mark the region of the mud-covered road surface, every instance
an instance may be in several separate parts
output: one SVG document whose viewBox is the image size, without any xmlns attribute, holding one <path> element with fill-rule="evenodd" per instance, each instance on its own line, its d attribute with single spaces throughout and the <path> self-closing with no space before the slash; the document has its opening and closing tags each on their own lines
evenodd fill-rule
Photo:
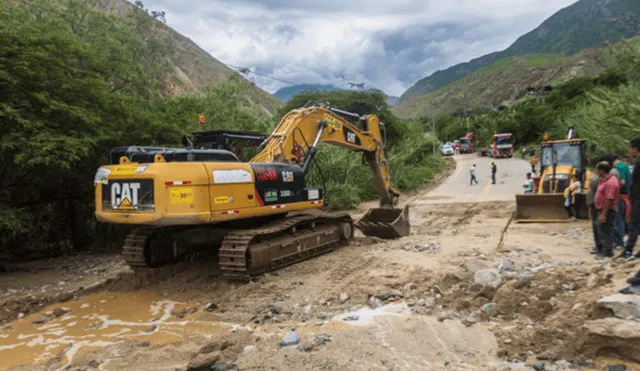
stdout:
<svg viewBox="0 0 640 371">
<path fill-rule="evenodd" d="M 624 280 L 640 268 L 640 263 L 597 260 L 587 252 L 593 247 L 590 226 L 587 222 L 525 225 L 510 222 L 528 163 L 518 159 L 498 160 L 498 184 L 490 185 L 489 159 L 460 155 L 451 176 L 428 190 L 412 194 L 403 202 L 411 204 L 412 235 L 392 242 L 357 235 L 350 246 L 260 277 L 245 285 L 222 280 L 215 257 L 135 274 L 115 255 L 78 256 L 16 266 L 0 277 L 0 370 L 355 370 L 494 370 L 527 369 L 601 369 L 621 363 L 633 371 L 640 359 L 640 302 L 632 296 L 610 297 L 625 285 Z M 477 164 L 479 185 L 469 186 L 468 168 L 472 162 Z"/>
</svg>

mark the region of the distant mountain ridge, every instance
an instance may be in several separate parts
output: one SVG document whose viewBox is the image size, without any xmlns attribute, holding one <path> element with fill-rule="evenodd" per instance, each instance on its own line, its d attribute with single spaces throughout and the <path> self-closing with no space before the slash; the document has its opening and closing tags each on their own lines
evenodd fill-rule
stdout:
<svg viewBox="0 0 640 371">
<path fill-rule="evenodd" d="M 537 28 L 521 37 L 506 50 L 489 54 L 451 67 L 437 72 L 419 81 L 406 91 L 399 99 L 399 104 L 434 91 L 454 82 L 472 73 L 489 64 L 502 59 L 515 56 L 538 53 L 572 55 L 585 48 L 602 46 L 607 41 L 616 42 L 623 38 L 629 38 L 640 34 L 640 0 L 581 0 L 559 11 L 546 20 Z"/>
<path fill-rule="evenodd" d="M 344 90 L 333 85 L 313 84 L 299 84 L 301 85 L 296 85 L 284 87 L 275 92 L 273 96 L 283 102 L 289 101 L 292 97 L 300 93 L 305 92 L 319 92 L 340 91 Z"/>
<path fill-rule="evenodd" d="M 341 91 L 349 90 L 347 89 L 340 88 L 333 85 L 313 84 L 300 84 L 281 88 L 272 95 L 283 102 L 287 102 L 294 96 L 301 93 L 306 92 L 318 92 Z M 370 88 L 363 91 L 377 91 L 383 94 L 387 99 L 387 103 L 391 106 L 395 105 L 399 97 L 394 96 L 390 96 L 378 89 Z"/>
</svg>

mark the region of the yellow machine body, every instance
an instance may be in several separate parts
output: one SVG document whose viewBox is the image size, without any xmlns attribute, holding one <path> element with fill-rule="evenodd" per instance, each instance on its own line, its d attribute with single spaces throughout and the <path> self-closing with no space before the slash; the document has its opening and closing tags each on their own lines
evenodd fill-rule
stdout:
<svg viewBox="0 0 640 371">
<path fill-rule="evenodd" d="M 119 163 L 100 167 L 94 180 L 95 188 L 96 217 L 100 222 L 139 226 L 127 239 L 123 248 L 124 259 L 134 268 L 160 266 L 211 247 L 218 250 L 222 270 L 229 277 L 242 279 L 319 254 L 352 237 L 354 224 L 347 214 L 314 214 L 304 213 L 323 207 L 323 188 L 305 185 L 305 175 L 320 142 L 336 145 L 362 154 L 373 174 L 373 181 L 380 197 L 380 208 L 373 209 L 354 225 L 366 235 L 388 238 L 397 238 L 409 235 L 408 209 L 395 209 L 400 193 L 391 186 L 389 162 L 386 156 L 384 126 L 375 115 L 360 116 L 321 105 L 293 110 L 284 116 L 272 134 L 264 140 L 257 155 L 248 162 L 242 162 L 229 151 L 181 149 L 154 149 L 147 153 L 120 157 Z M 355 118 L 356 124 L 344 119 L 343 114 Z M 189 227 L 209 227 L 198 231 Z M 198 235 L 196 243 L 192 237 Z"/>
</svg>

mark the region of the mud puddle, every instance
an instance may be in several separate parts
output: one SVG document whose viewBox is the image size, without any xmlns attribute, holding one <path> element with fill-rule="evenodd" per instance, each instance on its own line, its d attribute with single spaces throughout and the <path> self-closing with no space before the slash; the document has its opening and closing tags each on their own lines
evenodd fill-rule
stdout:
<svg viewBox="0 0 640 371">
<path fill-rule="evenodd" d="M 202 318 L 208 314 L 200 311 L 200 305 L 175 297 L 170 300 L 157 294 L 145 292 L 134 293 L 102 293 L 77 300 L 51 306 L 40 312 L 23 318 L 2 327 L 0 333 L 0 369 L 6 369 L 13 366 L 31 364 L 43 364 L 55 356 L 61 356 L 63 364 L 70 364 L 76 356 L 85 352 L 112 345 L 123 340 L 133 341 L 144 345 L 162 345 L 183 342 L 194 332 L 205 332 L 209 334 L 226 334 L 238 326 L 232 324 L 213 322 Z"/>
</svg>

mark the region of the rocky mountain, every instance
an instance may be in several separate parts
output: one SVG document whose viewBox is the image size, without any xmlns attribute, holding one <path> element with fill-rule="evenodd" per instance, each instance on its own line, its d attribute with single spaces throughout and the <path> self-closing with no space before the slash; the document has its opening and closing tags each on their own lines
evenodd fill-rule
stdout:
<svg viewBox="0 0 640 371">
<path fill-rule="evenodd" d="M 201 48 L 192 40 L 182 35 L 161 21 L 154 21 L 154 28 L 155 36 L 159 37 L 170 50 L 170 60 L 173 69 L 168 94 L 176 95 L 201 91 L 208 86 L 215 83 L 235 79 L 242 82 L 246 81 L 241 75 L 218 60 Z M 272 115 L 280 104 L 272 95 L 247 81 L 247 97 L 258 109 L 266 114 Z M 131 12 L 143 12 L 150 13 L 150 11 L 141 8 L 126 0 L 96 0 L 91 2 L 93 6 L 118 16 L 125 16 Z"/>
<path fill-rule="evenodd" d="M 530 54 L 559 54 L 570 56 L 586 48 L 603 46 L 606 41 L 616 42 L 623 38 L 629 38 L 640 34 L 640 0 L 581 0 L 559 11 L 550 17 L 537 28 L 521 37 L 508 48 L 500 52 L 492 53 L 452 67 L 439 71 L 419 81 L 400 97 L 399 103 L 404 103 L 414 98 L 433 92 L 466 76 L 496 61 L 506 58 Z"/>
</svg>

